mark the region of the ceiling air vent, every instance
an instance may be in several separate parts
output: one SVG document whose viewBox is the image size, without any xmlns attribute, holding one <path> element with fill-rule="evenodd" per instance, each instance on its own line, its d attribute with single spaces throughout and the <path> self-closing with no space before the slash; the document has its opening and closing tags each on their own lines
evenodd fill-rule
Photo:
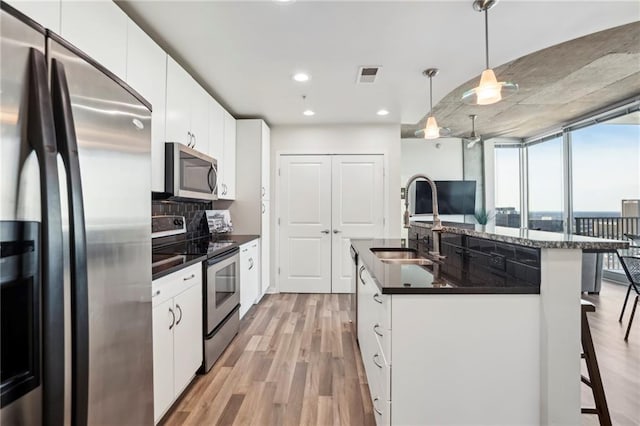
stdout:
<svg viewBox="0 0 640 426">
<path fill-rule="evenodd" d="M 357 80 L 357 84 L 371 84 L 375 83 L 377 79 L 381 72 L 381 67 L 377 66 L 363 66 L 359 68 Z"/>
</svg>

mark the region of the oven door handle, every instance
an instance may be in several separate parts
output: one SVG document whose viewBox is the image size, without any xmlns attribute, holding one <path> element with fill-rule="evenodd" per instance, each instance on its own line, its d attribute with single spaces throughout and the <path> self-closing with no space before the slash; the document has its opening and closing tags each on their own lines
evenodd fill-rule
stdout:
<svg viewBox="0 0 640 426">
<path fill-rule="evenodd" d="M 212 266 L 236 255 L 239 253 L 239 249 L 235 247 L 235 249 L 212 258 L 207 261 L 208 266 Z"/>
</svg>

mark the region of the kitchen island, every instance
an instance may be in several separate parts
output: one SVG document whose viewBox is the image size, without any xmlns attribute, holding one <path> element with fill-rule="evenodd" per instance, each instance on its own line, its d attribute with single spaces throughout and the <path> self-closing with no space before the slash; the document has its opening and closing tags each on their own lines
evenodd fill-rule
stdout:
<svg viewBox="0 0 640 426">
<path fill-rule="evenodd" d="M 582 250 L 612 250 L 627 246 L 624 242 L 560 235 L 543 232 L 511 230 L 446 226 L 442 233 L 441 252 L 447 256 L 444 260 L 423 265 L 394 263 L 380 258 L 378 254 L 397 250 L 426 255 L 430 249 L 430 228 L 422 224 L 412 227 L 409 240 L 352 240 L 352 246 L 357 255 L 356 287 L 358 300 L 357 327 L 359 341 L 378 424 L 580 424 L 580 279 Z"/>
</svg>

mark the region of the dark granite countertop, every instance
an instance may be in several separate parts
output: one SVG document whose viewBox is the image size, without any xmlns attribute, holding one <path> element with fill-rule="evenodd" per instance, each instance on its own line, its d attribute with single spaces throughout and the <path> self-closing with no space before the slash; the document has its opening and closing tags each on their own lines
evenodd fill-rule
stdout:
<svg viewBox="0 0 640 426">
<path fill-rule="evenodd" d="M 629 243 L 625 241 L 613 240 L 569 234 L 533 230 L 518 228 L 513 228 L 490 225 L 476 225 L 472 224 L 444 222 L 442 232 L 464 235 L 520 245 L 528 247 L 539 248 L 580 249 L 587 251 L 601 251 L 608 252 L 629 247 Z M 432 222 L 411 221 L 411 226 L 431 229 Z"/>
<path fill-rule="evenodd" d="M 482 284 L 459 281 L 439 271 L 439 265 L 427 266 L 390 264 L 382 262 L 370 249 L 375 248 L 406 248 L 419 249 L 418 244 L 415 240 L 393 239 L 351 239 L 351 245 L 358 254 L 358 258 L 369 272 L 383 294 L 540 294 L 540 287 L 524 283 L 507 285 L 501 283 L 487 282 Z"/>
<path fill-rule="evenodd" d="M 202 262 L 208 259 L 224 252 L 240 246 L 259 238 L 259 235 L 227 234 L 220 234 L 212 238 L 208 236 L 188 241 L 191 243 L 199 243 L 207 245 L 209 241 L 214 242 L 230 242 L 230 244 L 205 254 L 189 254 L 185 247 L 185 243 L 176 243 L 154 248 L 152 255 L 153 266 L 152 267 L 152 281 L 194 264 L 198 262 Z"/>
</svg>

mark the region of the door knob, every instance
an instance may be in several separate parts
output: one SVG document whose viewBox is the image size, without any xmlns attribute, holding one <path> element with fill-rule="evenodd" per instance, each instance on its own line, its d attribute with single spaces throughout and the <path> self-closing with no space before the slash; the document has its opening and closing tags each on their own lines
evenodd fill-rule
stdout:
<svg viewBox="0 0 640 426">
<path fill-rule="evenodd" d="M 321 233 L 325 234 L 329 234 L 330 232 L 330 230 L 326 229 L 324 230 L 322 230 Z"/>
<path fill-rule="evenodd" d="M 335 234 L 341 233 L 341 231 L 336 229 L 334 229 L 333 232 Z"/>
</svg>

